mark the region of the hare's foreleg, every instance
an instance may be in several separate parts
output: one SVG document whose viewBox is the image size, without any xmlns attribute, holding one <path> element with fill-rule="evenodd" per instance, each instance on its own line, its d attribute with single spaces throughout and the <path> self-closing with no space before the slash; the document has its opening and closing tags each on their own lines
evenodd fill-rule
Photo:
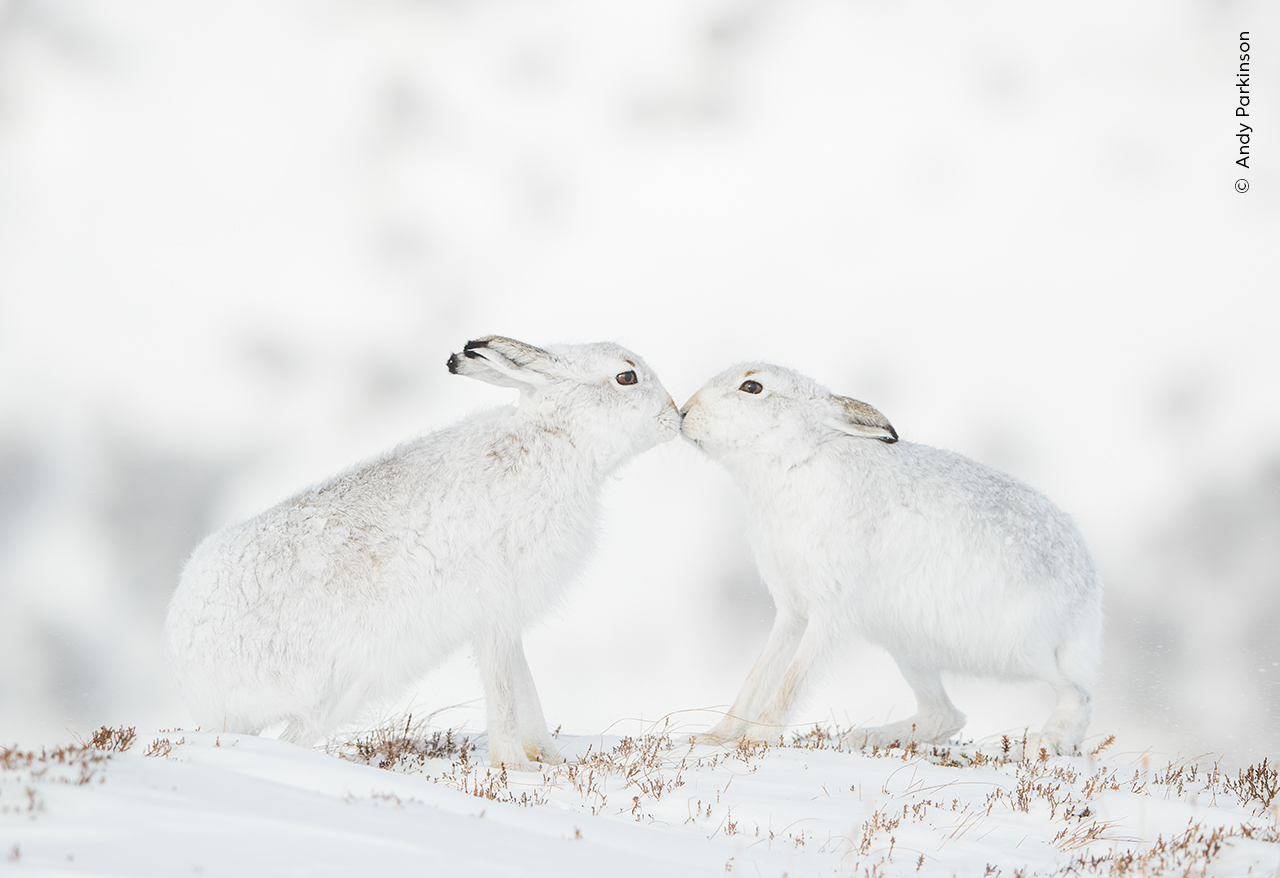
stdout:
<svg viewBox="0 0 1280 878">
<path fill-rule="evenodd" d="M 791 662 L 805 632 L 807 618 L 795 609 L 780 603 L 768 640 L 727 714 L 708 732 L 693 736 L 696 743 L 726 743 L 740 739 L 758 716 Z"/>
<path fill-rule="evenodd" d="M 521 745 L 525 754 L 530 760 L 550 764 L 558 764 L 564 761 L 557 751 L 548 730 L 537 691 L 521 642 L 517 640 L 512 660 L 513 680 L 515 686 L 517 719 Z"/>
<path fill-rule="evenodd" d="M 917 703 L 917 713 L 908 719 L 883 726 L 854 730 L 844 736 L 843 742 L 855 747 L 875 746 L 879 747 L 904 746 L 912 742 L 933 743 L 947 740 L 965 726 L 965 715 L 956 708 L 947 695 L 939 671 L 914 664 L 908 659 L 895 655 L 899 670 L 914 692 Z"/>
<path fill-rule="evenodd" d="M 790 661 L 757 717 L 745 730 L 745 737 L 750 740 L 761 741 L 772 741 L 780 735 L 792 708 L 807 686 L 815 666 L 827 650 L 830 642 L 829 628 L 824 616 L 815 616 L 810 618 L 801 635 Z"/>
<path fill-rule="evenodd" d="M 490 759 L 492 766 L 533 772 L 537 768 L 531 761 L 535 753 L 547 752 L 554 759 L 554 751 L 547 742 L 531 741 L 532 749 L 526 742 L 524 733 L 530 726 L 522 721 L 522 706 L 535 705 L 537 720 L 542 723 L 541 738 L 548 738 L 532 681 L 518 633 L 490 631 L 477 636 L 475 643 L 476 654 L 485 692 Z"/>
</svg>

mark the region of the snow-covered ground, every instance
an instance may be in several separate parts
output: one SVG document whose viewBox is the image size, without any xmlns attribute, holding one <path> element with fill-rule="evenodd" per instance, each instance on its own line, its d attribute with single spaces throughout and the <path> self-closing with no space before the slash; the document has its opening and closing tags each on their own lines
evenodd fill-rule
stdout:
<svg viewBox="0 0 1280 878">
<path fill-rule="evenodd" d="M 139 736 L 121 752 L 123 728 L 98 736 L 98 746 L 0 751 L 0 871 L 16 875 L 251 876 L 309 875 L 596 876 L 980 876 L 1091 875 L 1266 876 L 1280 873 L 1280 782 L 1272 766 L 1251 766 L 1242 776 L 1208 766 L 1109 756 L 1105 740 L 1091 742 L 1101 753 L 1073 758 L 1042 758 L 1022 753 L 1018 742 L 993 741 L 956 750 L 843 752 L 824 729 L 790 736 L 785 745 L 730 749 L 688 745 L 664 722 L 637 736 L 558 737 L 565 763 L 533 773 L 495 773 L 468 738 L 407 723 L 330 744 L 327 755 L 267 738 L 175 730 Z"/>
</svg>

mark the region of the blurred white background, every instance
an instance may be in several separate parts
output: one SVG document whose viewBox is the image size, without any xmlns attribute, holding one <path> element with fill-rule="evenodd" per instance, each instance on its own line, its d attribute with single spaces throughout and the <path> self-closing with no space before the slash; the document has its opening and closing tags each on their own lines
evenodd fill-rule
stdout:
<svg viewBox="0 0 1280 878">
<path fill-rule="evenodd" d="M 1233 764 L 1280 753 L 1280 349 L 1277 343 L 1280 7 L 1262 0 L 1144 0 L 1037 5 L 1010 0 L 619 0 L 366 0 L 189 2 L 0 0 L 0 743 L 54 743 L 106 723 L 158 727 L 190 722 L 162 666 L 159 627 L 182 561 L 200 537 L 356 460 L 511 394 L 446 374 L 444 359 L 469 338 L 498 332 L 537 344 L 614 339 L 644 355 L 679 402 L 727 364 L 756 357 L 795 367 L 886 412 L 904 438 L 951 448 L 1022 477 L 1074 514 L 1091 543 L 1109 590 L 1107 649 L 1092 734 L 1118 733 L 1126 751 L 1225 752 Z M 579 734 L 626 730 L 664 716 L 692 730 L 731 700 L 762 643 L 773 613 L 747 553 L 738 498 L 724 474 L 676 442 L 637 459 L 611 487 L 600 550 L 563 609 L 527 638 L 549 722 Z M 908 714 L 912 697 L 883 653 L 854 648 L 796 719 L 864 723 Z M 1044 721 L 1050 698 L 1036 686 L 959 681 L 952 691 L 980 737 Z M 405 701 L 418 714 L 469 701 L 439 721 L 480 721 L 479 686 L 463 654 Z M 1254 33 L 1254 169 L 1235 166 L 1237 34 Z"/>
</svg>

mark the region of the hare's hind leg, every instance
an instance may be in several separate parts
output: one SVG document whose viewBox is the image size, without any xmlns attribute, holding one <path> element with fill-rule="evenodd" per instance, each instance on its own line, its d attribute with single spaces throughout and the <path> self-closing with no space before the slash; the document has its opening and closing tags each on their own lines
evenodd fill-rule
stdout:
<svg viewBox="0 0 1280 878">
<path fill-rule="evenodd" d="M 280 735 L 280 740 L 295 744 L 305 748 L 310 748 L 324 735 L 316 729 L 314 725 L 299 718 L 290 720 Z"/>
<path fill-rule="evenodd" d="M 774 623 L 765 646 L 726 715 L 710 731 L 693 736 L 693 742 L 700 743 L 723 744 L 740 739 L 757 718 L 785 673 L 796 652 L 806 628 L 806 617 L 780 602 Z"/>
<path fill-rule="evenodd" d="M 1057 699 L 1054 709 L 1041 732 L 1039 745 L 1052 755 L 1073 755 L 1086 731 L 1092 712 L 1091 682 L 1097 665 L 1100 624 L 1095 626 L 1057 649 L 1053 658 L 1054 665 L 1053 672 L 1044 676 L 1053 688 Z"/>
<path fill-rule="evenodd" d="M 335 685 L 335 690 L 304 711 L 293 714 L 280 736 L 281 740 L 296 744 L 305 748 L 312 748 L 319 742 L 327 738 L 341 725 L 353 717 L 368 698 L 370 687 L 354 685 L 342 688 Z"/>
<path fill-rule="evenodd" d="M 910 718 L 883 726 L 855 730 L 844 736 L 844 742 L 857 747 L 874 746 L 880 747 L 901 746 L 910 742 L 931 743 L 945 741 L 964 727 L 965 715 L 956 708 L 947 695 L 939 672 L 935 669 L 922 667 L 895 655 L 900 672 L 913 690 L 917 703 L 917 713 Z"/>
<path fill-rule="evenodd" d="M 1042 748 L 1051 755 L 1070 755 L 1075 753 L 1086 731 L 1092 712 L 1092 684 L 1099 661 L 1102 626 L 1101 612 L 1086 617 L 1070 637 L 1060 644 L 1046 660 L 1047 669 L 1038 675 L 1052 686 L 1056 696 L 1056 705 L 1034 744 L 1036 751 Z"/>
<path fill-rule="evenodd" d="M 1038 741 L 1034 742 L 1036 751 L 1042 748 L 1051 755 L 1073 755 L 1084 736 L 1092 711 L 1092 696 L 1090 690 L 1082 683 L 1064 678 L 1050 681 L 1057 699 L 1054 709 L 1041 732 Z"/>
</svg>

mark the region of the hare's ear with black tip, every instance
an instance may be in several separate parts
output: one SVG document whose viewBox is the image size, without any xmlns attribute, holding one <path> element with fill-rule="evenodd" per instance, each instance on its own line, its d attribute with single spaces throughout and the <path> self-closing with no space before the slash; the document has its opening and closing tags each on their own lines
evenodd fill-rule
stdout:
<svg viewBox="0 0 1280 878">
<path fill-rule="evenodd" d="M 886 443 L 898 442 L 898 435 L 886 417 L 873 407 L 863 402 L 850 398 L 832 395 L 829 399 L 829 407 L 824 422 L 827 426 L 850 435 L 877 439 Z"/>
<path fill-rule="evenodd" d="M 548 370 L 555 364 L 555 356 L 540 348 L 509 338 L 498 336 L 490 336 L 466 342 L 462 352 L 452 354 L 446 363 L 451 373 L 470 377 L 499 386 L 512 387 L 527 391 L 543 388 L 549 384 Z"/>
</svg>

